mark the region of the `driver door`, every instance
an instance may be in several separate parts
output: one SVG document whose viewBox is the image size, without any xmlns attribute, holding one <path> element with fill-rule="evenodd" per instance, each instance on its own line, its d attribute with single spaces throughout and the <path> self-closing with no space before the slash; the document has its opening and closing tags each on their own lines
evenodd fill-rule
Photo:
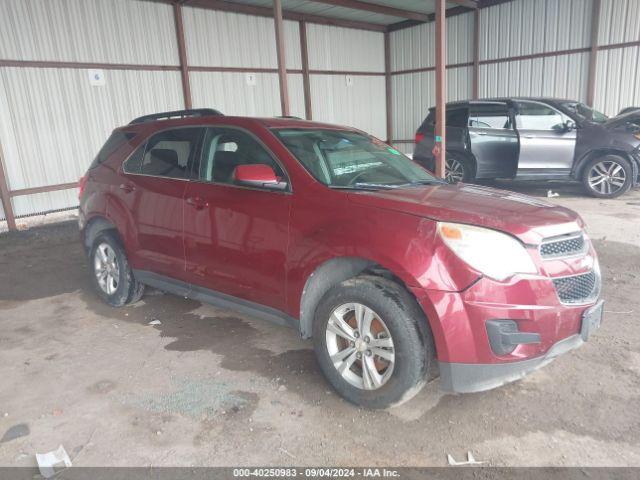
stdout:
<svg viewBox="0 0 640 480">
<path fill-rule="evenodd" d="M 518 175 L 539 174 L 543 175 L 556 174 L 564 175 L 569 173 L 573 164 L 576 142 L 576 129 L 565 129 L 565 122 L 571 119 L 545 103 L 530 101 L 515 101 L 514 105 L 516 110 L 516 126 L 520 139 L 520 152 L 518 162 Z"/>
<path fill-rule="evenodd" d="M 287 180 L 284 170 L 258 139 L 244 130 L 229 127 L 207 129 L 203 143 L 199 165 L 196 166 L 197 180 L 189 182 L 185 190 L 184 221 L 185 250 L 187 275 L 192 284 L 239 298 L 283 310 L 285 306 L 285 269 L 289 230 L 290 190 L 274 190 L 267 187 L 238 185 L 234 180 L 235 166 L 249 164 L 265 164 L 273 168 L 277 176 Z"/>
</svg>

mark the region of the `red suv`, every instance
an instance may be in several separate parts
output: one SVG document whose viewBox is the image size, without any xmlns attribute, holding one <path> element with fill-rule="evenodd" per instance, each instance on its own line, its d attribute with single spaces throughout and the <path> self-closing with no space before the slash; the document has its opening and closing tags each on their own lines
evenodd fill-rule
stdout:
<svg viewBox="0 0 640 480">
<path fill-rule="evenodd" d="M 288 325 L 313 340 L 318 362 L 330 383 L 347 400 L 366 407 L 383 408 L 412 398 L 438 367 L 442 386 L 446 391 L 469 392 L 489 389 L 519 378 L 583 343 L 600 324 L 603 308 L 599 296 L 601 283 L 597 257 L 580 217 L 571 210 L 514 193 L 463 184 L 447 185 L 393 148 L 356 129 L 287 118 L 249 118 L 225 116 L 212 109 L 171 112 L 143 117 L 115 130 L 81 181 L 80 229 L 90 260 L 91 277 L 101 298 L 116 307 L 141 299 L 145 285 Z"/>
</svg>

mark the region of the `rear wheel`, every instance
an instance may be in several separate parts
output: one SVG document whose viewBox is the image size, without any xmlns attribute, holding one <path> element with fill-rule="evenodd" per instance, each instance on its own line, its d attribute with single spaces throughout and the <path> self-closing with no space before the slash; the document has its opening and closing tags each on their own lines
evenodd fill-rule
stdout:
<svg viewBox="0 0 640 480">
<path fill-rule="evenodd" d="M 103 232 L 96 237 L 90 251 L 89 262 L 91 278 L 98 293 L 107 304 L 117 307 L 136 302 L 144 295 L 144 285 L 136 280 L 128 263 L 124 249 L 116 235 L 110 232 Z"/>
<path fill-rule="evenodd" d="M 458 156 L 457 155 L 447 154 L 446 159 L 446 163 L 445 180 L 450 183 L 467 182 L 473 180 L 474 176 L 473 168 L 469 161 Z"/>
<path fill-rule="evenodd" d="M 633 183 L 632 179 L 633 171 L 631 164 L 624 158 L 616 155 L 606 155 L 589 160 L 584 169 L 582 181 L 585 188 L 590 195 L 601 198 L 614 198 L 619 196 L 628 191 Z"/>
<path fill-rule="evenodd" d="M 316 311 L 313 334 L 315 351 L 321 368 L 328 380 L 340 395 L 352 403 L 369 408 L 385 408 L 407 401 L 420 391 L 425 382 L 433 350 L 425 318 L 412 296 L 396 283 L 378 277 L 363 276 L 345 281 L 330 290 L 322 299 Z M 418 322 L 425 322 L 424 328 L 419 327 Z"/>
</svg>

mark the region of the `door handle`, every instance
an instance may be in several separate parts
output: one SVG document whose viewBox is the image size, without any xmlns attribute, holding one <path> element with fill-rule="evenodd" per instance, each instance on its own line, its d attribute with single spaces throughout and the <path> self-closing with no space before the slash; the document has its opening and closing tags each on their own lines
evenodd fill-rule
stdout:
<svg viewBox="0 0 640 480">
<path fill-rule="evenodd" d="M 186 201 L 189 205 L 193 206 L 196 210 L 201 210 L 209 206 L 209 203 L 205 200 L 200 197 L 188 197 Z"/>
<path fill-rule="evenodd" d="M 487 132 L 470 132 L 471 135 L 486 136 L 487 134 Z"/>
<path fill-rule="evenodd" d="M 523 138 L 530 139 L 536 138 L 532 135 L 523 135 Z"/>
<path fill-rule="evenodd" d="M 129 183 L 124 183 L 126 184 L 121 184 L 120 183 L 119 188 L 126 193 L 130 193 L 134 191 L 135 190 L 135 186 Z"/>
</svg>

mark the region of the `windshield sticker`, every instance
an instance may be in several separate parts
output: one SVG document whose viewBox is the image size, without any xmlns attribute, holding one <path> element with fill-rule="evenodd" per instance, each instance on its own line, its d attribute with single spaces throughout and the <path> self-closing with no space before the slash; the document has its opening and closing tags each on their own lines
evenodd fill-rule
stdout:
<svg viewBox="0 0 640 480">
<path fill-rule="evenodd" d="M 386 149 L 391 153 L 395 155 L 401 155 L 401 153 L 395 149 L 390 147 Z"/>
<path fill-rule="evenodd" d="M 335 168 L 333 170 L 335 175 L 342 175 L 356 172 L 369 169 L 371 167 L 383 165 L 383 162 L 368 162 L 370 163 L 365 163 Z"/>
</svg>

